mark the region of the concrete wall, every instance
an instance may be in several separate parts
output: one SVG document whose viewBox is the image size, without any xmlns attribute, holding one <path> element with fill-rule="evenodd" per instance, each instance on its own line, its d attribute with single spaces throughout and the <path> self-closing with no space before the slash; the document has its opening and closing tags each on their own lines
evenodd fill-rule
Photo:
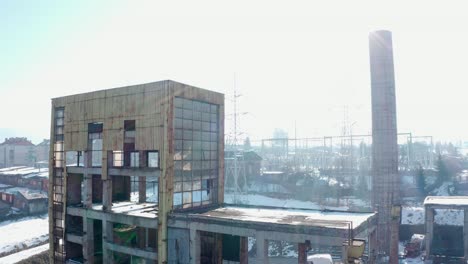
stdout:
<svg viewBox="0 0 468 264">
<path fill-rule="evenodd" d="M 47 199 L 37 199 L 30 201 L 28 204 L 28 209 L 30 214 L 44 213 L 47 212 Z"/>
<path fill-rule="evenodd" d="M 168 263 L 190 263 L 190 233 L 188 229 L 172 228 L 168 228 Z"/>
</svg>

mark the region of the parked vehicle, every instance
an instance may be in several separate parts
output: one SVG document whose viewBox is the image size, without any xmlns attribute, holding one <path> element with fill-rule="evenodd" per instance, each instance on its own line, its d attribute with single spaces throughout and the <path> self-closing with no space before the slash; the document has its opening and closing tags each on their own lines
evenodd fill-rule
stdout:
<svg viewBox="0 0 468 264">
<path fill-rule="evenodd" d="M 307 257 L 307 263 L 310 264 L 333 264 L 332 256 L 329 254 L 316 254 Z"/>
<path fill-rule="evenodd" d="M 418 257 L 422 252 L 425 244 L 424 241 L 425 236 L 421 234 L 413 234 L 413 235 L 410 240 L 405 246 L 404 253 L 405 253 L 405 257 L 412 258 Z"/>
</svg>

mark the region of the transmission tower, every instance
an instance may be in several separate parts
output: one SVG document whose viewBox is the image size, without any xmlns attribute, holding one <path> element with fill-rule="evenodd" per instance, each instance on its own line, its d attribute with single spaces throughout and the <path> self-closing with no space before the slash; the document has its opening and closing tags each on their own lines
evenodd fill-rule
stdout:
<svg viewBox="0 0 468 264">
<path fill-rule="evenodd" d="M 227 184 L 232 177 L 234 191 L 238 193 L 242 192 L 243 188 L 245 190 L 247 186 L 247 182 L 245 170 L 244 150 L 240 150 L 239 147 L 238 136 L 240 135 L 238 131 L 239 115 L 237 103 L 238 98 L 242 95 L 237 93 L 236 77 L 234 74 L 234 84 L 233 107 L 233 132 L 232 137 L 228 136 L 227 141 L 228 150 L 232 153 L 232 156 L 226 157 L 225 160 L 226 173 L 225 174 L 225 183 Z M 239 179 L 242 179 L 244 184 L 242 187 L 239 184 Z"/>
</svg>

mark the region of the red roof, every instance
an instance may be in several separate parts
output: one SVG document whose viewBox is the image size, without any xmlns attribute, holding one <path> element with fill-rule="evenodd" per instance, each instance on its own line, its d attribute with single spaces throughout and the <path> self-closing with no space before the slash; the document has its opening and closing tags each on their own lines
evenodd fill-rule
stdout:
<svg viewBox="0 0 468 264">
<path fill-rule="evenodd" d="M 5 138 L 5 140 L 2 144 L 1 142 L 0 145 L 13 145 L 30 146 L 34 146 L 34 144 L 26 138 L 24 137 L 14 137 L 10 138 Z"/>
</svg>

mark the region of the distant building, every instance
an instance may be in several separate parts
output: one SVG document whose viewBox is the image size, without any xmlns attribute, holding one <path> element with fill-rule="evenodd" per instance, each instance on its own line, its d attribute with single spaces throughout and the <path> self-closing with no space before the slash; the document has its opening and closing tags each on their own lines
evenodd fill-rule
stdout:
<svg viewBox="0 0 468 264">
<path fill-rule="evenodd" d="M 25 137 L 14 137 L 12 138 L 5 138 L 4 142 L 0 144 L 0 167 L 2 168 L 6 167 L 21 166 L 26 166 L 34 164 L 34 151 L 35 145 Z"/>
<path fill-rule="evenodd" d="M 0 191 L 3 185 L 11 185 L 17 187 L 26 187 L 32 189 L 40 190 L 44 191 L 48 191 L 48 186 L 49 182 L 48 175 L 48 169 L 40 168 L 28 167 L 21 166 L 17 167 L 6 168 L 0 169 Z"/>
<path fill-rule="evenodd" d="M 48 197 L 45 193 L 23 190 L 18 190 L 14 198 L 13 206 L 29 214 L 45 213 L 48 210 L 47 205 Z"/>
<path fill-rule="evenodd" d="M 48 139 L 44 139 L 43 141 L 35 146 L 35 158 L 36 164 L 46 164 L 45 167 L 49 167 L 46 165 L 48 164 L 50 145 L 50 140 Z"/>
<path fill-rule="evenodd" d="M 7 215 L 9 213 L 10 209 L 10 205 L 0 200 L 0 218 Z"/>
</svg>

